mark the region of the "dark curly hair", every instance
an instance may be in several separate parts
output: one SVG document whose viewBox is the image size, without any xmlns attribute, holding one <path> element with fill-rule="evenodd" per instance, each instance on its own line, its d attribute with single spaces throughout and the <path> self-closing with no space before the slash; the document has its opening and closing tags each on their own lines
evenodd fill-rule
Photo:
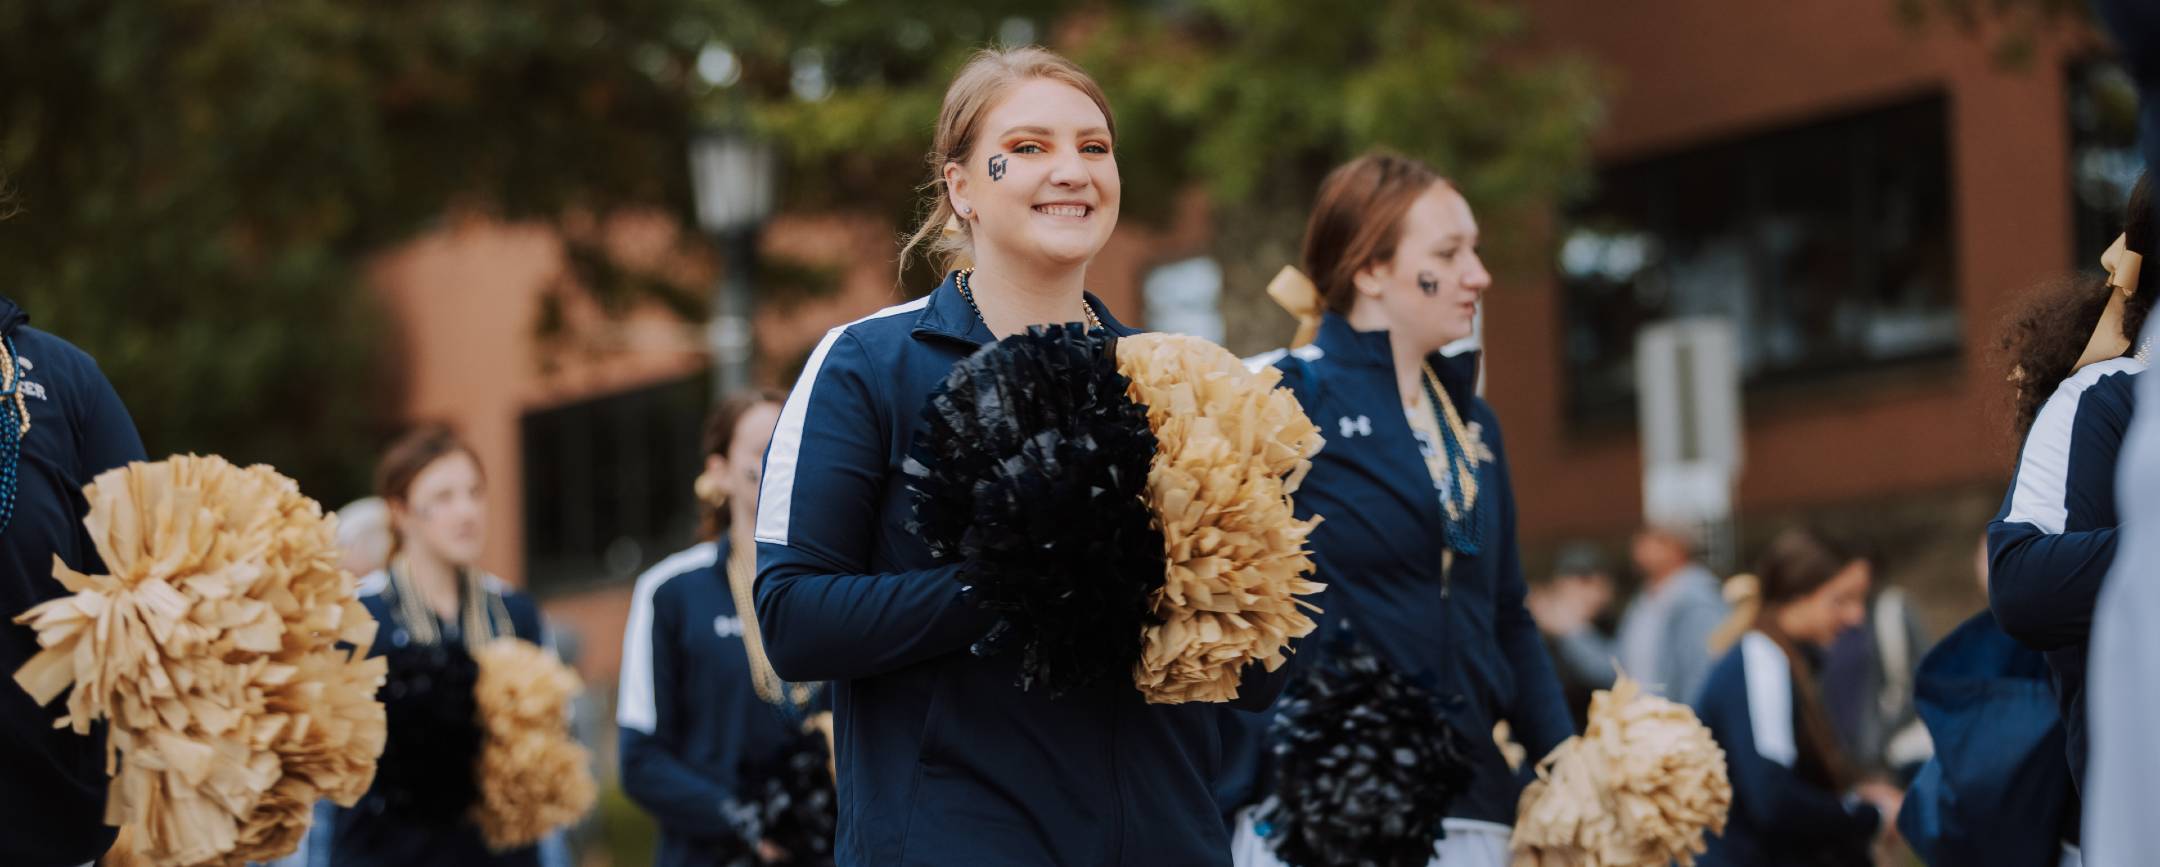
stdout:
<svg viewBox="0 0 2160 867">
<path fill-rule="evenodd" d="M 2082 273 L 2050 280 L 2025 293 L 2025 302 L 2007 321 L 1997 348 L 2008 362 L 2003 369 L 2014 385 L 2015 434 L 2022 438 L 2059 384 L 2072 373 L 2109 301 L 2106 275 Z M 2141 175 L 2133 188 L 2126 207 L 2124 234 L 2128 250 L 2148 258 L 2154 254 L 2156 243 L 2150 175 Z M 2138 284 L 2124 307 L 2123 335 L 2134 343 L 2141 332 L 2160 288 L 2159 266 L 2141 271 Z"/>
</svg>

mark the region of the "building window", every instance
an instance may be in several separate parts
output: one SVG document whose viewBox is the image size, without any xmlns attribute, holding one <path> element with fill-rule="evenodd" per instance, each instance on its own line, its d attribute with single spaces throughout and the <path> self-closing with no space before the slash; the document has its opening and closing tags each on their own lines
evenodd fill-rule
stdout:
<svg viewBox="0 0 2160 867">
<path fill-rule="evenodd" d="M 1220 344 L 1224 338 L 1224 322 L 1219 303 L 1223 278 L 1221 268 L 1213 259 L 1196 257 L 1170 263 L 1150 270 L 1143 279 L 1146 325 L 1151 330 L 1197 336 Z"/>
<path fill-rule="evenodd" d="M 2070 186 L 2074 216 L 2072 266 L 2098 272 L 2098 257 L 2122 231 L 2124 211 L 2130 191 L 2143 168 L 2143 158 L 2138 149 L 2138 94 L 2134 83 L 2119 64 L 2108 58 L 2072 64 L 2067 76 L 2070 140 Z"/>
<path fill-rule="evenodd" d="M 1569 416 L 1577 421 L 1633 417 L 1635 334 L 1646 324 L 1676 317 L 1724 316 L 1733 321 L 1739 342 L 1742 381 L 1748 388 L 1842 374 L 1889 362 L 1954 355 L 1959 347 L 1959 316 L 1955 295 L 1945 99 L 1933 96 L 1601 168 L 1594 196 L 1570 209 L 1559 253 Z"/>
<path fill-rule="evenodd" d="M 703 466 L 697 443 L 710 398 L 710 379 L 701 375 L 525 414 L 521 421 L 527 583 L 537 593 L 554 593 L 634 578 L 643 568 L 692 543 L 698 516 L 690 485 Z"/>
</svg>

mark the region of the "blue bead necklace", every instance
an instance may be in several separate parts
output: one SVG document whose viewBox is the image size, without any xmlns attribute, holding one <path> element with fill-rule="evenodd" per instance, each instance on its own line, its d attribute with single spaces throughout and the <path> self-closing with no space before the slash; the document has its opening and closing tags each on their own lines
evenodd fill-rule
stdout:
<svg viewBox="0 0 2160 867">
<path fill-rule="evenodd" d="M 22 388 L 22 370 L 13 337 L 6 337 L 0 344 L 0 533 L 4 533 L 13 519 L 19 486 L 19 462 L 24 441 L 31 427 L 30 418 Z"/>
<path fill-rule="evenodd" d="M 1473 452 L 1480 444 L 1469 443 L 1470 434 L 1445 392 L 1439 385 L 1437 376 L 1428 364 L 1424 370 L 1423 383 L 1438 419 L 1447 466 L 1453 470 L 1454 480 L 1445 493 L 1443 524 L 1447 548 L 1464 556 L 1477 556 L 1482 546 L 1482 524 L 1476 518 L 1482 449 Z"/>
</svg>

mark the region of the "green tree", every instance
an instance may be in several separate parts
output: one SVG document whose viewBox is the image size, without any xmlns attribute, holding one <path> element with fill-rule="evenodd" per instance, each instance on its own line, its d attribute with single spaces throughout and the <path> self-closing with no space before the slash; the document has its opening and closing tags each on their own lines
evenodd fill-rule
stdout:
<svg viewBox="0 0 2160 867">
<path fill-rule="evenodd" d="M 1945 22 L 1966 37 L 1987 40 L 1995 61 L 2004 67 L 2021 68 L 2034 61 L 2040 38 L 2068 27 L 2091 27 L 2095 24 L 2089 0 L 1892 0 L 1895 14 L 1908 25 L 1917 29 L 1938 21 Z"/>
<path fill-rule="evenodd" d="M 368 256 L 423 229 L 456 202 L 510 219 L 558 223 L 573 215 L 655 204 L 688 211 L 682 146 L 704 86 L 692 71 L 708 8 L 695 0 L 432 0 L 425 2 L 158 0 L 118 3 L 0 0 L 0 167 L 10 176 L 19 213 L 0 226 L 0 291 L 23 303 L 35 321 L 95 354 L 130 406 L 152 454 L 199 450 L 277 465 L 329 502 L 364 491 L 367 467 L 388 427 L 399 377 L 395 340 L 360 274 Z M 615 305 L 659 285 L 616 271 L 572 234 L 575 286 Z M 696 310 L 696 295 L 662 290 L 660 296 Z"/>
<path fill-rule="evenodd" d="M 1268 310 L 1260 289 L 1278 267 L 1291 261 L 1313 193 L 1328 168 L 1370 147 L 1387 146 L 1426 159 L 1461 184 L 1503 247 L 1524 238 L 1522 218 L 1538 213 L 1582 179 L 1588 137 L 1597 120 L 1597 98 L 1587 65 L 1528 51 L 1525 13 L 1502 0 L 1399 0 L 1344 6 L 1293 0 L 1183 0 L 1106 4 L 980 2 L 968 5 L 852 0 L 843 4 L 726 4 L 715 38 L 740 78 L 718 93 L 714 109 L 747 117 L 789 145 L 791 202 L 819 206 L 868 205 L 905 220 L 915 206 L 914 187 L 929 176 L 922 163 L 943 86 L 968 51 L 987 42 L 1040 39 L 1076 58 L 1105 84 L 1119 118 L 1127 219 L 1146 221 L 1165 215 L 1176 191 L 1197 183 L 1208 191 L 1214 210 L 1214 254 L 1225 270 L 1232 349 L 1261 349 L 1287 336 L 1286 320 Z M 1527 263 L 1533 250 L 1516 244 L 1514 261 Z"/>
</svg>

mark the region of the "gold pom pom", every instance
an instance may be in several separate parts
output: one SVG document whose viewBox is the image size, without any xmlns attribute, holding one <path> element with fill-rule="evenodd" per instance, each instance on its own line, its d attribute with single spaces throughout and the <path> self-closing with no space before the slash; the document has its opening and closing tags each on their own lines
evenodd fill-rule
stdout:
<svg viewBox="0 0 2160 867">
<path fill-rule="evenodd" d="M 294 851 L 319 797 L 350 805 L 366 791 L 384 744 L 385 710 L 373 697 L 385 676 L 383 661 L 360 659 L 377 626 L 357 600 L 355 578 L 338 568 L 334 522 L 289 479 L 262 465 L 241 469 L 217 457 L 185 456 L 108 471 L 86 487 L 86 528 L 111 575 L 83 575 L 55 560 L 55 576 L 73 595 L 47 601 L 15 619 L 36 629 L 42 650 L 16 673 L 16 681 L 42 705 L 73 685 L 63 723 L 84 734 L 97 719 L 108 720 L 107 769 L 113 774 L 104 820 L 127 830 L 133 853 L 153 865 L 233 864 L 272 860 Z"/>
<path fill-rule="evenodd" d="M 1319 592 L 1324 586 L 1306 579 L 1314 566 L 1304 543 L 1319 519 L 1297 520 L 1290 498 L 1324 441 L 1288 390 L 1276 388 L 1280 374 L 1272 368 L 1251 372 L 1233 354 L 1203 339 L 1175 334 L 1144 334 L 1118 342 L 1119 370 L 1131 379 L 1130 397 L 1146 406 L 1159 445 L 1149 473 L 1148 499 L 1161 525 L 1167 551 L 1166 581 L 1154 598 L 1153 613 L 1164 622 L 1145 629 L 1143 655 L 1134 672 L 1135 684 L 1151 703 L 1220 702 L 1235 698 L 1244 666 L 1255 661 L 1274 671 L 1286 661 L 1289 640 L 1309 634 L 1316 626 L 1307 612 L 1319 609 L 1296 597 Z"/>
<path fill-rule="evenodd" d="M 588 751 L 571 738 L 568 728 L 570 699 L 583 688 L 577 675 L 550 652 L 534 644 L 514 638 L 500 638 L 482 646 L 474 656 L 480 672 L 474 694 L 486 735 L 477 769 L 482 799 L 473 808 L 472 817 L 490 848 L 502 851 L 533 844 L 552 831 L 578 821 L 593 805 L 597 796 Z"/>
<path fill-rule="evenodd" d="M 1537 779 L 1524 790 L 1511 844 L 1514 867 L 1648 867 L 1673 863 L 1690 866 L 1705 849 L 1704 832 L 1723 833 L 1732 798 L 1724 752 L 1688 707 L 1641 693 L 1639 685 L 1622 674 L 1613 689 L 1594 694 L 1586 732 L 1563 743 L 1537 765 Z"/>
</svg>

